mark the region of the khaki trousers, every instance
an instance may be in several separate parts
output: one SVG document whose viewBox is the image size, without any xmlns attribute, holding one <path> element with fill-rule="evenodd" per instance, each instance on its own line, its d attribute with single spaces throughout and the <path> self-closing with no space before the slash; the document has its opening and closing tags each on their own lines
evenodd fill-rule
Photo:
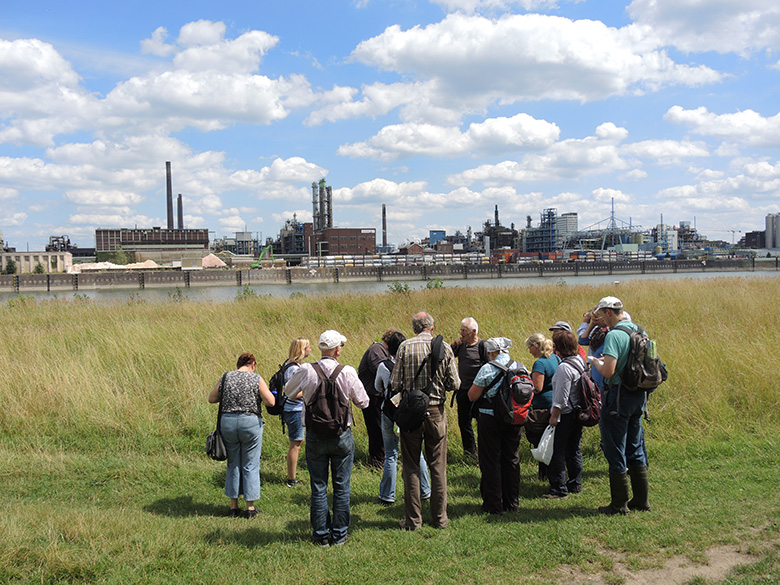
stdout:
<svg viewBox="0 0 780 585">
<path fill-rule="evenodd" d="M 403 470 L 405 521 L 406 528 L 413 530 L 422 525 L 422 516 L 420 486 L 420 458 L 423 442 L 425 446 L 425 457 L 430 471 L 431 495 L 430 505 L 433 527 L 444 528 L 450 523 L 447 514 L 447 480 L 446 476 L 447 454 L 447 422 L 444 404 L 429 406 L 428 413 L 420 429 L 409 432 L 400 431 L 400 442 Z"/>
</svg>

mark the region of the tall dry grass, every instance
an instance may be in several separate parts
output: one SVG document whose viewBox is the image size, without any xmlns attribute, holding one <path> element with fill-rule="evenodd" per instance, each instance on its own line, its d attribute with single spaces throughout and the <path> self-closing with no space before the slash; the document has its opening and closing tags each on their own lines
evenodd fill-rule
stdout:
<svg viewBox="0 0 780 585">
<path fill-rule="evenodd" d="M 651 396 L 651 411 L 656 423 L 648 430 L 659 438 L 690 438 L 748 431 L 761 423 L 776 424 L 780 421 L 775 349 L 780 345 L 780 310 L 775 279 L 725 277 L 721 279 L 629 282 L 614 286 L 553 286 L 505 289 L 448 288 L 400 294 L 317 296 L 283 299 L 264 297 L 219 304 L 189 302 L 89 302 L 85 300 L 7 303 L 0 308 L 0 427 L 9 439 L 44 449 L 57 445 L 123 448 L 202 450 L 202 439 L 214 421 L 215 410 L 204 398 L 223 371 L 234 368 L 236 355 L 249 350 L 258 358 L 258 370 L 267 380 L 285 356 L 291 338 L 303 335 L 315 342 L 323 329 L 338 329 L 349 338 L 341 361 L 356 366 L 365 348 L 388 327 L 397 327 L 409 335 L 411 314 L 423 309 L 434 315 L 437 330 L 450 340 L 457 336 L 462 317 L 475 316 L 482 336 L 501 335 L 514 339 L 513 357 L 531 365 L 524 338 L 562 319 L 577 327 L 583 312 L 608 293 L 619 296 L 636 321 L 658 341 L 659 352 L 669 368 L 670 380 Z"/>
</svg>

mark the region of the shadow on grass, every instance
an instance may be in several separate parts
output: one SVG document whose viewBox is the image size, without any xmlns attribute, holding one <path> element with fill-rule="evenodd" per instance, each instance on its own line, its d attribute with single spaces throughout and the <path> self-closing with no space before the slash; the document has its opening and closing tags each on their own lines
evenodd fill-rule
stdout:
<svg viewBox="0 0 780 585">
<path fill-rule="evenodd" d="M 228 528 L 215 530 L 204 535 L 204 542 L 208 544 L 233 544 L 247 548 L 253 548 L 295 542 L 306 541 L 310 540 L 309 525 L 305 520 L 289 522 L 286 530 L 282 532 L 268 531 L 263 530 L 260 524 L 237 530 L 234 528 L 241 527 L 237 524 Z M 232 522 L 241 523 L 245 526 L 248 520 L 237 519 Z"/>
<path fill-rule="evenodd" d="M 207 516 L 227 516 L 228 512 L 228 505 L 219 506 L 212 504 L 193 501 L 193 497 L 189 495 L 167 498 L 162 498 L 149 505 L 144 507 L 144 511 L 159 515 L 174 517 Z"/>
</svg>

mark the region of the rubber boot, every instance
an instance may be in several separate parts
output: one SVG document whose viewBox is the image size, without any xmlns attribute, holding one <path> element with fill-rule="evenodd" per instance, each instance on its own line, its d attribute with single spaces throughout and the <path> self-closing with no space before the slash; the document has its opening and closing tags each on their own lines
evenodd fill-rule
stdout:
<svg viewBox="0 0 780 585">
<path fill-rule="evenodd" d="M 648 500 L 649 485 L 647 472 L 648 472 L 647 466 L 630 467 L 628 471 L 630 479 L 633 496 L 627 505 L 630 510 L 647 511 L 651 510 Z"/>
<path fill-rule="evenodd" d="M 629 511 L 627 504 L 629 497 L 629 480 L 627 472 L 619 473 L 609 471 L 611 499 L 610 505 L 599 507 L 598 511 L 603 514 L 611 515 L 620 514 L 627 514 Z"/>
</svg>

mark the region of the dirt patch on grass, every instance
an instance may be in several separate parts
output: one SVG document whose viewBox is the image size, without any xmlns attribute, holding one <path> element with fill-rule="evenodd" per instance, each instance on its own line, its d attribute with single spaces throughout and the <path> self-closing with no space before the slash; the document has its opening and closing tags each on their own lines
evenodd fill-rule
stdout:
<svg viewBox="0 0 780 585">
<path fill-rule="evenodd" d="M 578 583 L 590 585 L 614 585 L 618 583 L 625 585 L 681 585 L 696 577 L 705 578 L 708 582 L 724 580 L 731 570 L 740 565 L 751 564 L 758 561 L 757 557 L 748 553 L 741 546 L 719 546 L 703 552 L 706 561 L 698 562 L 692 561 L 689 557 L 680 555 L 667 560 L 661 568 L 653 569 L 630 570 L 624 557 L 613 552 L 606 553 L 613 558 L 614 568 L 606 574 L 589 574 L 576 567 L 562 567 L 561 583 Z"/>
</svg>

